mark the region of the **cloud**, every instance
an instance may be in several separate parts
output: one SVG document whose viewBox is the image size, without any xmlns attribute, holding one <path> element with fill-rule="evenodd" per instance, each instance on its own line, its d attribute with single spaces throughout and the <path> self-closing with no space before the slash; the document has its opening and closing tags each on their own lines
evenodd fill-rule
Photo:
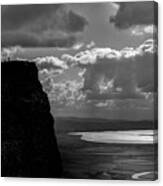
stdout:
<svg viewBox="0 0 163 186">
<path fill-rule="evenodd" d="M 155 74 L 154 67 L 156 61 L 154 60 L 156 56 L 156 44 L 153 39 L 148 39 L 137 48 L 133 48 L 127 47 L 121 50 L 117 50 L 109 48 L 95 48 L 77 53 L 75 56 L 66 55 L 66 54 L 62 56 L 62 59 L 67 62 L 71 66 L 77 66 L 85 70 L 80 74 L 84 79 L 84 85 L 82 89 L 87 95 L 87 99 L 91 100 L 122 99 L 142 99 L 147 98 L 148 93 L 156 91 L 155 86 L 154 78 Z"/>
<path fill-rule="evenodd" d="M 109 48 L 92 48 L 89 50 L 82 51 L 78 53 L 74 56 L 72 56 L 68 54 L 64 54 L 60 57 L 68 63 L 73 66 L 74 65 L 78 64 L 80 66 L 84 66 L 97 63 L 97 58 L 101 59 L 106 57 L 108 58 L 112 58 L 117 57 L 121 55 L 119 51 Z"/>
<path fill-rule="evenodd" d="M 46 70 L 55 69 L 60 70 L 64 70 L 68 69 L 68 67 L 66 63 L 58 58 L 53 56 L 48 56 L 44 57 L 38 57 L 32 60 L 36 63 L 36 64 L 39 70 L 48 69 Z"/>
<path fill-rule="evenodd" d="M 39 70 L 39 79 L 43 87 L 43 90 L 46 92 L 51 103 L 54 104 L 57 109 L 62 108 L 69 106 L 76 107 L 80 107 L 81 104 L 83 104 L 86 96 L 84 92 L 82 91 L 83 83 L 83 79 L 81 78 L 72 79 L 67 76 L 66 73 L 70 73 L 69 70 L 71 71 L 65 62 L 61 60 L 58 58 L 51 56 L 46 56 L 48 57 L 37 58 L 34 60 Z"/>
<path fill-rule="evenodd" d="M 67 12 L 66 12 L 65 8 L 62 15 L 61 13 L 61 19 L 60 21 L 62 22 L 59 22 L 60 28 L 61 29 L 65 30 L 67 32 L 79 32 L 83 31 L 85 27 L 88 23 L 88 22 L 85 18 L 80 15 L 76 13 L 75 13 L 71 10 Z"/>
<path fill-rule="evenodd" d="M 139 35 L 150 34 L 151 35 L 156 34 L 157 30 L 156 32 L 156 29 L 154 25 L 144 26 L 139 26 L 141 25 L 137 26 L 134 28 L 133 27 L 131 31 L 132 35 L 141 36 Z"/>
<path fill-rule="evenodd" d="M 44 5 L 2 5 L 2 46 L 11 46 L 18 45 L 26 47 L 34 47 L 38 46 L 43 47 L 71 47 L 76 43 L 77 39 L 81 32 L 83 32 L 85 28 L 88 23 L 86 19 L 82 16 L 75 12 L 69 9 L 66 5 L 60 4 L 48 4 Z"/>
<path fill-rule="evenodd" d="M 96 45 L 94 41 L 91 41 L 90 43 L 86 45 L 86 48 L 90 49 L 91 48 L 92 48 Z"/>
<path fill-rule="evenodd" d="M 140 25 L 150 25 L 155 24 L 157 27 L 157 20 L 155 20 L 154 10 L 155 11 L 156 11 L 155 8 L 157 5 L 155 2 L 151 1 L 147 2 L 121 2 L 117 3 L 119 6 L 119 8 L 115 16 L 113 16 L 110 18 L 110 22 L 114 23 L 115 26 L 120 29 L 125 29 L 133 26 Z"/>
<path fill-rule="evenodd" d="M 23 49 L 21 47 L 17 46 L 13 47 L 7 48 L 2 48 L 1 53 L 1 61 L 8 61 L 10 58 L 10 60 L 18 53 L 23 51 Z"/>
<path fill-rule="evenodd" d="M 72 80 L 64 78 L 58 78 L 59 76 L 68 70 L 69 70 L 69 67 L 66 62 L 56 57 L 52 56 L 47 56 L 45 57 L 39 57 L 33 60 L 36 64 L 38 68 L 39 72 L 39 79 L 42 85 L 44 90 L 48 95 L 50 102 L 56 104 L 54 105 L 58 108 L 65 106 L 72 106 L 78 103 L 79 105 L 85 98 L 85 96 L 81 89 L 82 89 L 83 85 L 83 81 L 81 79 L 80 81 L 76 80 Z M 60 79 L 58 80 L 56 82 L 56 79 Z"/>
<path fill-rule="evenodd" d="M 67 80 L 67 81 L 55 83 L 53 82 L 51 82 L 51 89 L 48 93 L 49 98 L 51 102 L 55 103 L 55 105 L 58 109 L 58 107 L 69 106 L 75 106 L 77 104 L 83 104 L 81 103 L 85 100 L 85 96 L 81 90 L 81 88 L 83 85 L 83 83 L 81 81 L 80 83 L 74 80 L 70 81 L 71 80 Z"/>
<path fill-rule="evenodd" d="M 79 42 L 73 45 L 75 46 L 72 46 L 72 49 L 77 50 L 81 49 L 84 45 L 84 42 Z"/>
<path fill-rule="evenodd" d="M 46 14 L 48 14 L 47 16 L 52 13 L 52 11 L 56 12 L 61 6 L 62 5 L 3 5 L 2 8 L 2 31 L 11 30 L 16 30 L 17 28 L 21 28 L 27 24 L 31 24 L 34 23 L 33 20 L 35 21 L 41 17 L 44 18 L 44 15 L 46 18 Z M 23 15 L 25 16 L 22 16 Z"/>
<path fill-rule="evenodd" d="M 146 100 L 138 99 L 130 99 L 126 100 L 122 99 L 115 100 L 115 99 L 106 100 L 99 102 L 101 101 L 97 102 L 96 100 L 95 105 L 96 107 L 100 107 L 104 108 L 108 110 L 141 110 L 139 109 L 144 110 L 148 110 L 152 108 L 153 108 L 153 102 L 151 102 L 151 100 L 153 101 L 153 96 L 151 93 L 151 99 Z"/>
<path fill-rule="evenodd" d="M 71 47 L 77 42 L 76 37 L 72 36 L 64 36 L 61 38 L 47 38 L 42 37 L 42 39 L 39 38 L 40 36 L 33 35 L 28 33 L 16 32 L 7 32 L 2 34 L 2 47 L 6 47 L 18 45 L 22 47 L 50 47 L 63 48 L 67 48 Z"/>
<path fill-rule="evenodd" d="M 113 100 L 106 100 L 106 101 L 95 103 L 95 106 L 98 107 L 107 107 L 107 109 L 113 109 L 113 107 L 115 107 L 115 104 Z M 115 109 L 116 108 L 114 108 L 114 109 Z"/>
<path fill-rule="evenodd" d="M 38 74 L 39 80 L 42 85 L 44 91 L 48 94 L 51 92 L 52 88 L 53 81 L 53 77 L 58 74 L 59 73 L 57 69 L 57 74 L 56 74 L 56 70 L 47 70 L 46 68 L 42 70 L 37 71 L 39 72 Z M 55 72 L 55 75 L 54 74 Z"/>
</svg>

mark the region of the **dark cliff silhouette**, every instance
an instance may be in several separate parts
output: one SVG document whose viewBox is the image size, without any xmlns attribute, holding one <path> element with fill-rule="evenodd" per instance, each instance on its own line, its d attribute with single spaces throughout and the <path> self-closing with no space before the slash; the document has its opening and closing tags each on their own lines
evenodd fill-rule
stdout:
<svg viewBox="0 0 163 186">
<path fill-rule="evenodd" d="M 20 61 L 12 61 L 10 62 L 2 63 L 1 68 L 1 77 L 2 81 L 1 84 L 2 88 L 1 93 L 2 113 L 1 128 L 1 147 L 2 151 L 1 156 L 1 175 L 4 177 L 47 177 L 52 178 L 57 177 L 61 177 L 62 171 L 61 161 L 54 132 L 54 120 L 50 112 L 50 108 L 47 96 L 43 91 L 42 87 L 38 79 L 38 71 L 34 63 L 30 62 Z"/>
</svg>

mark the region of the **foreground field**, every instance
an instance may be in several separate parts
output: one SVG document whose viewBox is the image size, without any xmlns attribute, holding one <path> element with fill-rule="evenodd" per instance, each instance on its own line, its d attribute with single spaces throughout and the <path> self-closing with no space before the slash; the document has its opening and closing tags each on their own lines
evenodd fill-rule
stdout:
<svg viewBox="0 0 163 186">
<path fill-rule="evenodd" d="M 108 127 L 112 126 L 106 123 L 101 123 L 93 125 L 93 123 L 89 125 L 90 121 L 87 126 L 86 122 L 85 124 L 79 123 L 74 121 L 70 123 L 69 122 L 65 128 L 65 122 L 58 121 L 57 126 L 57 138 L 60 150 L 62 157 L 64 172 L 64 178 L 90 179 L 98 179 L 129 180 L 153 180 L 157 179 L 157 144 L 119 144 L 109 143 L 111 144 L 103 143 L 99 143 L 84 141 L 79 138 L 82 136 L 70 135 L 69 131 L 85 131 L 86 127 L 90 131 L 90 127 L 92 124 L 92 131 L 95 131 L 96 128 L 99 127 L 104 130 L 108 131 Z M 126 128 L 131 129 L 132 124 L 127 123 Z M 114 131 L 116 129 L 114 124 Z M 60 129 L 63 128 L 63 130 Z"/>
<path fill-rule="evenodd" d="M 157 176 L 157 172 L 154 170 L 157 166 L 156 161 L 154 161 L 154 154 L 156 151 L 157 145 L 153 146 L 154 145 L 136 145 L 112 144 L 92 143 L 81 141 L 78 136 L 59 135 L 58 140 L 59 146 L 62 156 L 64 171 L 64 177 L 68 178 L 99 179 L 113 179 L 130 180 L 134 179 L 143 180 L 154 180 Z M 147 172 L 149 174 L 144 174 L 134 178 L 134 174 L 142 173 Z"/>
</svg>

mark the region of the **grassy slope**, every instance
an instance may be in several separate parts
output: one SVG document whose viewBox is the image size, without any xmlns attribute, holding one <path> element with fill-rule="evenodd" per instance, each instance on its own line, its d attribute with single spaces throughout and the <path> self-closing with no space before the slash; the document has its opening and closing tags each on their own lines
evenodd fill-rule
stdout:
<svg viewBox="0 0 163 186">
<path fill-rule="evenodd" d="M 100 119 L 94 118 L 96 119 L 90 118 L 72 118 L 74 117 L 61 118 L 57 117 L 59 118 L 56 118 L 56 128 L 57 132 L 74 132 L 91 131 L 95 131 L 114 130 L 131 130 L 138 129 L 136 130 L 151 129 L 156 129 L 157 127 L 157 121 L 145 121 L 147 120 L 141 121 L 132 121 L 114 120 Z"/>
</svg>

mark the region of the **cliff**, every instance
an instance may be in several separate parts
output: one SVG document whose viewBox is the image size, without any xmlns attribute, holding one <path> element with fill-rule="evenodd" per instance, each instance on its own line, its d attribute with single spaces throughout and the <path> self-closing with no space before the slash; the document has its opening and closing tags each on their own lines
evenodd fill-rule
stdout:
<svg viewBox="0 0 163 186">
<path fill-rule="evenodd" d="M 42 87 L 38 79 L 38 71 L 34 63 L 30 62 L 20 61 L 12 61 L 10 62 L 2 63 L 1 68 L 1 108 L 2 106 L 1 133 L 1 175 L 4 177 L 48 177 L 52 178 L 61 176 L 62 170 L 60 155 L 58 149 L 55 135 L 54 130 L 54 120 L 50 112 L 50 108 L 47 96 L 43 91 Z"/>
</svg>

